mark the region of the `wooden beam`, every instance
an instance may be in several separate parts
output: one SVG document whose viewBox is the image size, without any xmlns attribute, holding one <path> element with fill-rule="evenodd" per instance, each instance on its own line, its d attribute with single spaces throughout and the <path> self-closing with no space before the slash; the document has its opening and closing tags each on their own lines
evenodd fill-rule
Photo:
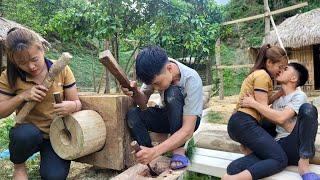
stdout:
<svg viewBox="0 0 320 180">
<path fill-rule="evenodd" d="M 245 68 L 249 68 L 253 67 L 254 64 L 245 64 L 243 65 L 232 65 L 228 66 L 224 65 L 216 66 L 217 69 L 236 69 Z"/>
<path fill-rule="evenodd" d="M 134 156 L 130 153 L 133 151 L 130 146 L 131 139 L 125 118 L 128 111 L 132 106 L 131 98 L 125 95 L 104 95 L 92 93 L 82 93 L 78 95 L 82 104 L 82 110 L 93 110 L 99 113 L 102 118 L 103 118 L 106 130 L 106 137 L 105 144 L 102 150 L 96 152 L 80 158 L 76 160 L 76 161 L 94 165 L 94 166 L 107 169 L 122 170 L 126 167 L 131 167 L 134 163 Z M 87 119 L 89 123 L 91 119 Z"/>
<path fill-rule="evenodd" d="M 198 172 L 199 173 L 206 174 L 217 177 L 222 177 L 226 172 L 227 167 L 232 161 L 241 157 L 243 157 L 243 154 L 226 152 L 222 151 L 212 150 L 200 148 L 195 148 L 193 159 L 191 161 L 191 166 L 188 167 L 188 171 Z M 296 180 L 300 180 L 301 178 L 297 170 L 297 166 L 288 166 L 286 169 L 281 172 L 271 176 L 264 178 L 266 180 L 280 180 L 285 179 Z M 311 164 L 310 167 L 311 171 L 316 173 L 319 174 L 320 172 L 320 166 Z"/>
<path fill-rule="evenodd" d="M 194 137 L 196 146 L 202 148 L 210 149 L 215 150 L 232 152 L 236 153 L 240 153 L 239 144 L 239 143 L 234 141 L 230 138 L 226 129 L 219 129 L 221 130 L 216 130 L 204 131 L 197 133 Z M 317 164 L 320 165 L 320 134 L 317 134 L 315 144 L 315 156 L 309 161 L 313 164 Z"/>
<path fill-rule="evenodd" d="M 267 16 L 278 14 L 289 11 L 300 8 L 304 7 L 308 5 L 308 2 L 303 2 L 305 3 L 302 3 L 295 5 L 280 9 L 273 11 L 269 14 L 270 13 L 261 14 L 253 16 L 240 19 L 230 21 L 222 23 L 222 25 L 226 25 L 233 24 L 237 23 L 244 22 L 257 19 L 262 18 Z"/>
</svg>

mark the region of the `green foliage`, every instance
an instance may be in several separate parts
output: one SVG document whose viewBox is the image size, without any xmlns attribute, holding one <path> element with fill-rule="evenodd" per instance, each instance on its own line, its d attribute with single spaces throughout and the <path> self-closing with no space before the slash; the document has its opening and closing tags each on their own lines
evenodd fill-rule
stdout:
<svg viewBox="0 0 320 180">
<path fill-rule="evenodd" d="M 233 38 L 231 39 L 237 40 L 242 36 L 245 40 L 245 47 L 254 46 L 260 46 L 262 42 L 264 35 L 264 19 L 257 19 L 250 21 L 244 22 L 232 25 L 227 26 L 232 29 L 232 33 L 228 33 L 230 36 L 224 36 L 224 40 L 225 39 Z M 264 13 L 263 0 L 231 0 L 226 6 L 224 10 L 224 21 L 234 20 Z M 296 9 L 273 16 L 276 24 L 279 24 L 287 18 L 292 16 L 298 13 L 302 13 L 319 7 L 320 3 L 319 0 L 309 0 L 308 3 L 309 5 L 303 8 Z M 276 1 L 269 1 L 269 6 L 271 11 L 283 8 L 294 5 L 299 3 L 306 2 L 305 0 L 278 0 Z M 232 41 L 232 45 L 238 45 L 236 42 Z"/>
<path fill-rule="evenodd" d="M 225 69 L 223 70 L 224 86 L 224 92 L 225 96 L 229 96 L 237 94 L 239 94 L 242 83 L 245 78 L 248 74 L 249 72 L 249 68 L 242 68 L 240 69 L 235 69 L 237 70 L 229 69 Z M 216 70 L 213 70 L 213 84 L 215 85 L 214 89 L 217 89 L 218 87 L 218 82 L 219 84 L 217 72 Z"/>
<path fill-rule="evenodd" d="M 194 151 L 196 147 L 196 145 L 194 141 L 194 138 L 193 137 L 189 140 L 188 145 L 186 151 L 186 156 L 190 159 L 192 159 L 194 154 Z"/>
<path fill-rule="evenodd" d="M 9 142 L 9 132 L 12 127 L 13 127 L 14 123 L 13 119 L 10 116 L 9 118 L 3 119 L 1 119 L 2 122 L 0 124 L 0 152 L 8 148 Z"/>
<path fill-rule="evenodd" d="M 39 0 L 26 0 L 22 1 L 8 0 L 3 0 L 2 4 L 4 16 L 9 19 L 23 24 L 24 25 L 30 27 L 37 32 L 38 32 L 43 35 L 47 33 L 47 31 L 46 26 L 49 20 L 56 11 L 60 8 L 62 8 L 61 5 L 61 1 L 63 0 L 45 0 L 47 1 Z"/>
<path fill-rule="evenodd" d="M 222 178 L 215 177 L 208 175 L 198 173 L 189 171 L 186 173 L 186 177 L 185 175 L 184 180 L 219 180 Z"/>
<path fill-rule="evenodd" d="M 40 164 L 40 156 L 36 156 L 35 158 L 31 160 L 27 160 L 26 167 L 27 165 L 27 168 L 28 178 L 32 180 L 41 179 L 39 171 Z M 13 170 L 13 166 L 12 161 L 11 163 L 9 159 L 4 159 L 0 160 L 0 165 L 1 169 L 0 170 L 0 175 L 1 179 L 9 180 L 12 179 Z"/>
<path fill-rule="evenodd" d="M 54 50 L 53 48 L 49 50 L 50 51 L 46 53 L 46 57 L 53 60 L 57 60 L 61 55 L 61 53 L 66 51 L 71 53 L 73 57 L 70 66 L 72 70 L 77 82 L 77 86 L 83 88 L 92 88 L 94 84 L 93 79 L 93 71 L 94 71 L 96 83 L 97 85 L 104 68 L 101 64 L 98 59 L 98 52 L 93 51 L 85 47 L 78 46 L 74 44 L 70 43 L 65 43 L 58 45 L 54 45 Z"/>
</svg>

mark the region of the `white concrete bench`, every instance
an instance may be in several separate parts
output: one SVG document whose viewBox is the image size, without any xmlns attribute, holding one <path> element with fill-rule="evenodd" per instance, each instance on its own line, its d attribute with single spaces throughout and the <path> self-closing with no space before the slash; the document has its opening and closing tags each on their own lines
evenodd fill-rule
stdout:
<svg viewBox="0 0 320 180">
<path fill-rule="evenodd" d="M 191 166 L 188 167 L 188 170 L 191 171 L 209 175 L 217 177 L 221 177 L 226 173 L 226 169 L 229 164 L 230 163 L 234 160 L 238 158 L 243 157 L 243 154 L 233 153 L 221 151 L 207 149 L 201 148 L 195 148 L 195 152 L 193 157 L 191 161 Z M 289 166 L 283 171 L 279 173 L 269 177 L 263 179 L 272 180 L 301 180 L 301 178 L 297 171 L 297 166 Z M 320 174 L 320 166 L 318 165 L 310 165 L 311 171 L 316 172 L 314 173 Z"/>
</svg>

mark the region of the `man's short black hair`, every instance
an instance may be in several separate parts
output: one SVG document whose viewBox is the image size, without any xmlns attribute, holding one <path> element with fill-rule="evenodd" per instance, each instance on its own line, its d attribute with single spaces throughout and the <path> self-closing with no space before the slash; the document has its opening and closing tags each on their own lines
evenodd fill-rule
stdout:
<svg viewBox="0 0 320 180">
<path fill-rule="evenodd" d="M 138 55 L 136 59 L 136 70 L 137 78 L 141 80 L 143 82 L 147 84 L 151 84 L 156 75 L 160 74 L 163 68 L 168 62 L 168 57 L 166 52 L 162 48 L 155 46 L 151 46 L 144 48 Z"/>
<path fill-rule="evenodd" d="M 299 78 L 298 76 L 297 87 L 299 86 L 303 86 L 306 82 L 308 80 L 309 76 L 307 68 L 303 65 L 299 63 L 296 63 L 292 62 L 287 65 L 293 67 L 298 74 Z"/>
</svg>

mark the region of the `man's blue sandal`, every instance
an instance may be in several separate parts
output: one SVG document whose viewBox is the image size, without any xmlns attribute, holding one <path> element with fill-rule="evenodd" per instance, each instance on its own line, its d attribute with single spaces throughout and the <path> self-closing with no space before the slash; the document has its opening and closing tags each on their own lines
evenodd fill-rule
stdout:
<svg viewBox="0 0 320 180">
<path fill-rule="evenodd" d="M 172 167 L 170 168 L 174 170 L 181 169 L 188 166 L 190 163 L 188 157 L 187 157 L 183 155 L 177 154 L 173 154 L 172 159 L 171 157 L 170 165 L 174 162 L 180 162 L 181 164 L 174 167 L 170 166 Z"/>
<path fill-rule="evenodd" d="M 320 175 L 319 177 L 316 173 L 310 172 L 303 174 L 302 177 L 303 180 L 320 180 Z"/>
</svg>

